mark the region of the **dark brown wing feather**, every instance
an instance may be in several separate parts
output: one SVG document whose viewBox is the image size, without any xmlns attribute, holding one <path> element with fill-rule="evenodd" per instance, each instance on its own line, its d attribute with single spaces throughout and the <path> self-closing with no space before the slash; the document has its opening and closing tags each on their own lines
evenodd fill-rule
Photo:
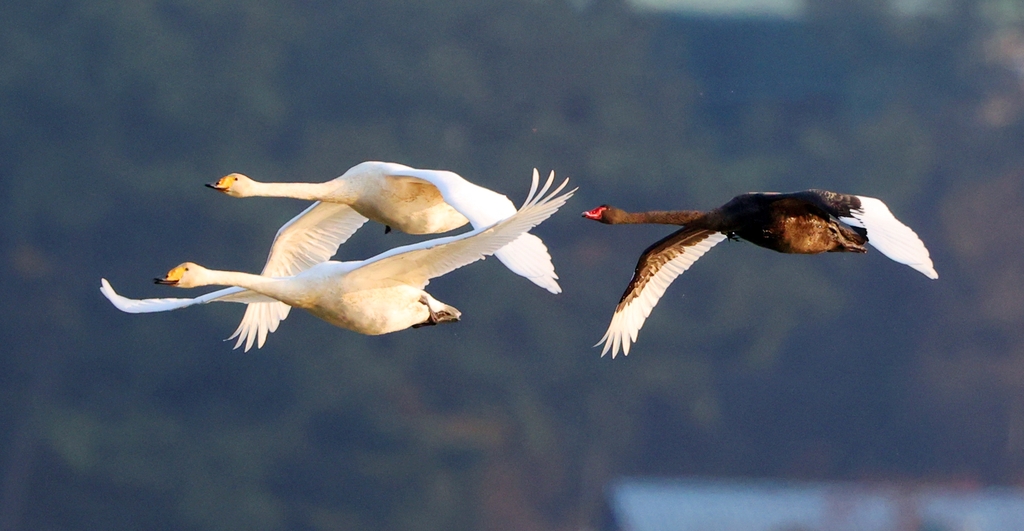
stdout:
<svg viewBox="0 0 1024 531">
<path fill-rule="evenodd" d="M 783 194 L 791 197 L 801 199 L 818 207 L 834 217 L 851 217 L 851 210 L 861 210 L 861 201 L 857 196 L 816 189 L 812 189 L 801 192 L 797 192 L 790 194 Z"/>
<path fill-rule="evenodd" d="M 636 266 L 633 276 L 621 298 L 617 306 L 617 312 L 639 295 L 653 276 L 667 263 L 685 252 L 687 248 L 699 243 L 718 231 L 696 228 L 683 228 L 669 235 L 648 247 L 642 254 Z"/>
</svg>

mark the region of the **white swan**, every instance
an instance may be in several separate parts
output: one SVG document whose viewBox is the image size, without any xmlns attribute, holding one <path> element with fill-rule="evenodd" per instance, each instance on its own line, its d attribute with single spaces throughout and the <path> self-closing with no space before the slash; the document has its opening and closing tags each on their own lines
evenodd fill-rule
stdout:
<svg viewBox="0 0 1024 531">
<path fill-rule="evenodd" d="M 451 171 L 416 169 L 400 164 L 375 161 L 368 161 L 355 165 L 339 177 L 323 183 L 262 183 L 238 173 L 232 173 L 207 186 L 233 197 L 285 197 L 349 205 L 357 214 L 386 225 L 386 232 L 393 228 L 409 234 L 432 234 L 450 231 L 469 222 L 476 229 L 489 226 L 514 214 L 515 206 L 506 196 L 469 182 L 459 175 Z M 546 247 L 536 236 L 525 233 L 494 255 L 511 270 L 552 293 L 561 293 L 557 277 Z"/>
<path fill-rule="evenodd" d="M 326 183 L 259 183 L 239 174 L 231 174 L 208 186 L 236 197 L 265 195 L 294 197 L 304 199 L 322 195 L 326 201 L 315 203 L 283 226 L 275 238 L 263 275 L 273 277 L 290 276 L 331 258 L 337 250 L 368 219 L 345 202 L 352 202 L 365 212 L 378 218 L 400 222 L 401 230 L 416 233 L 450 230 L 466 224 L 466 218 L 443 201 L 439 188 L 473 219 L 475 228 L 488 226 L 517 212 L 513 203 L 504 196 L 472 184 L 452 172 L 414 169 L 394 163 L 366 162 L 356 166 L 337 179 Z M 511 269 L 554 293 L 561 292 L 550 257 L 542 241 L 534 235 L 524 234 L 495 255 Z M 261 302 L 252 301 L 249 305 L 238 327 L 228 339 L 237 338 L 235 349 L 245 343 L 246 352 L 255 344 L 261 348 L 267 338 L 288 315 L 291 307 L 277 301 Z M 412 175 L 432 179 L 433 184 Z"/>
<path fill-rule="evenodd" d="M 338 246 L 367 221 L 364 217 L 354 212 L 350 207 L 340 204 L 317 202 L 286 223 L 279 229 L 271 247 L 268 259 L 261 274 L 270 277 L 284 277 L 291 276 L 329 259 L 337 252 Z M 288 316 L 291 307 L 276 300 L 238 289 L 223 290 L 192 299 L 149 299 L 137 301 L 117 297 L 105 279 L 102 290 L 118 308 L 130 313 L 142 313 L 170 310 L 219 298 L 223 301 L 247 303 L 248 307 L 238 327 L 227 340 L 237 338 L 235 349 L 245 343 L 245 352 L 255 343 L 262 348 L 268 334 L 276 330 L 280 322 Z"/>
<path fill-rule="evenodd" d="M 535 169 L 531 190 L 522 208 L 512 215 L 488 227 L 482 227 L 461 235 L 436 239 L 396 248 L 364 261 L 345 262 L 327 261 L 316 264 L 296 274 L 277 278 L 238 272 L 212 270 L 187 262 L 173 269 L 158 283 L 184 287 L 226 285 L 230 287 L 192 299 L 128 299 L 117 294 L 105 279 L 101 280 L 101 292 L 120 310 L 131 313 L 144 313 L 166 311 L 209 302 L 236 302 L 247 303 L 277 301 L 306 310 L 331 324 L 369 335 L 383 334 L 407 328 L 458 320 L 460 314 L 458 310 L 435 299 L 423 290 L 429 280 L 491 255 L 555 213 L 576 190 L 558 195 L 567 184 L 568 179 L 548 194 L 555 175 L 553 171 L 543 188 L 538 192 L 538 177 Z M 289 233 L 287 224 L 279 233 L 275 246 Z M 336 238 L 341 231 L 336 231 L 326 239 Z M 301 223 L 303 215 L 288 224 Z"/>
</svg>

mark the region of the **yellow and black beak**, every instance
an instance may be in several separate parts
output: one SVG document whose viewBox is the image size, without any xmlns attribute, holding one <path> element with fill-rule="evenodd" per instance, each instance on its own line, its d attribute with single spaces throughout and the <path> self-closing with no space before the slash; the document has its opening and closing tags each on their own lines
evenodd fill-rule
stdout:
<svg viewBox="0 0 1024 531">
<path fill-rule="evenodd" d="M 178 266 L 168 272 L 164 278 L 154 278 L 154 283 L 164 285 L 168 285 L 173 286 L 177 285 L 186 269 L 184 266 Z"/>
<path fill-rule="evenodd" d="M 234 174 L 230 174 L 221 178 L 217 182 L 213 183 L 208 183 L 204 185 L 218 191 L 225 192 L 234 184 L 237 179 Z"/>
</svg>

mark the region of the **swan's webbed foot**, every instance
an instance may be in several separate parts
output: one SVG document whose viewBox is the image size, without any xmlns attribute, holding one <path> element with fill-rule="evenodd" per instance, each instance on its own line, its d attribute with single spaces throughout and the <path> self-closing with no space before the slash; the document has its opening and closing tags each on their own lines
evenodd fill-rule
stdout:
<svg viewBox="0 0 1024 531">
<path fill-rule="evenodd" d="M 431 312 L 430 317 L 424 322 L 412 325 L 411 328 L 418 328 L 452 322 L 457 322 L 461 319 L 456 315 L 446 311 L 442 311 L 438 312 Z"/>
<path fill-rule="evenodd" d="M 838 245 L 831 252 L 843 252 L 864 253 L 868 252 L 865 246 L 868 240 L 865 234 L 841 224 L 834 224 L 829 226 L 833 233 L 833 236 Z"/>
<path fill-rule="evenodd" d="M 384 235 L 385 234 L 389 234 L 392 230 L 392 229 L 389 225 L 385 225 Z"/>
<path fill-rule="evenodd" d="M 443 323 L 453 322 L 457 322 L 461 319 L 458 313 L 449 311 L 445 309 L 440 310 L 435 312 L 431 307 L 426 298 L 427 297 L 421 297 L 420 302 L 424 304 L 428 310 L 429 316 L 426 321 L 412 325 L 413 329 L 428 326 L 432 326 Z"/>
<path fill-rule="evenodd" d="M 863 253 L 867 253 L 867 249 L 865 246 L 855 243 L 849 242 L 845 242 L 844 246 L 841 250 L 844 252 Z"/>
</svg>

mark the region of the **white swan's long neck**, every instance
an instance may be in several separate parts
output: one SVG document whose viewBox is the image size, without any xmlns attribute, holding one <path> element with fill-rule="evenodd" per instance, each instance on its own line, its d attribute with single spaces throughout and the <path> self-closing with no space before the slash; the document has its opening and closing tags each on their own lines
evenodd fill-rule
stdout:
<svg viewBox="0 0 1024 531">
<path fill-rule="evenodd" d="M 335 180 L 322 183 L 284 183 L 272 182 L 268 183 L 253 181 L 249 187 L 247 195 L 265 197 L 284 197 L 311 201 L 322 200 L 330 196 L 336 195 L 339 187 Z"/>
<path fill-rule="evenodd" d="M 301 287 L 294 282 L 241 272 L 213 270 L 207 270 L 203 273 L 201 285 L 235 286 L 247 289 L 265 295 L 294 306 L 302 306 L 301 301 L 302 297 Z"/>
</svg>

